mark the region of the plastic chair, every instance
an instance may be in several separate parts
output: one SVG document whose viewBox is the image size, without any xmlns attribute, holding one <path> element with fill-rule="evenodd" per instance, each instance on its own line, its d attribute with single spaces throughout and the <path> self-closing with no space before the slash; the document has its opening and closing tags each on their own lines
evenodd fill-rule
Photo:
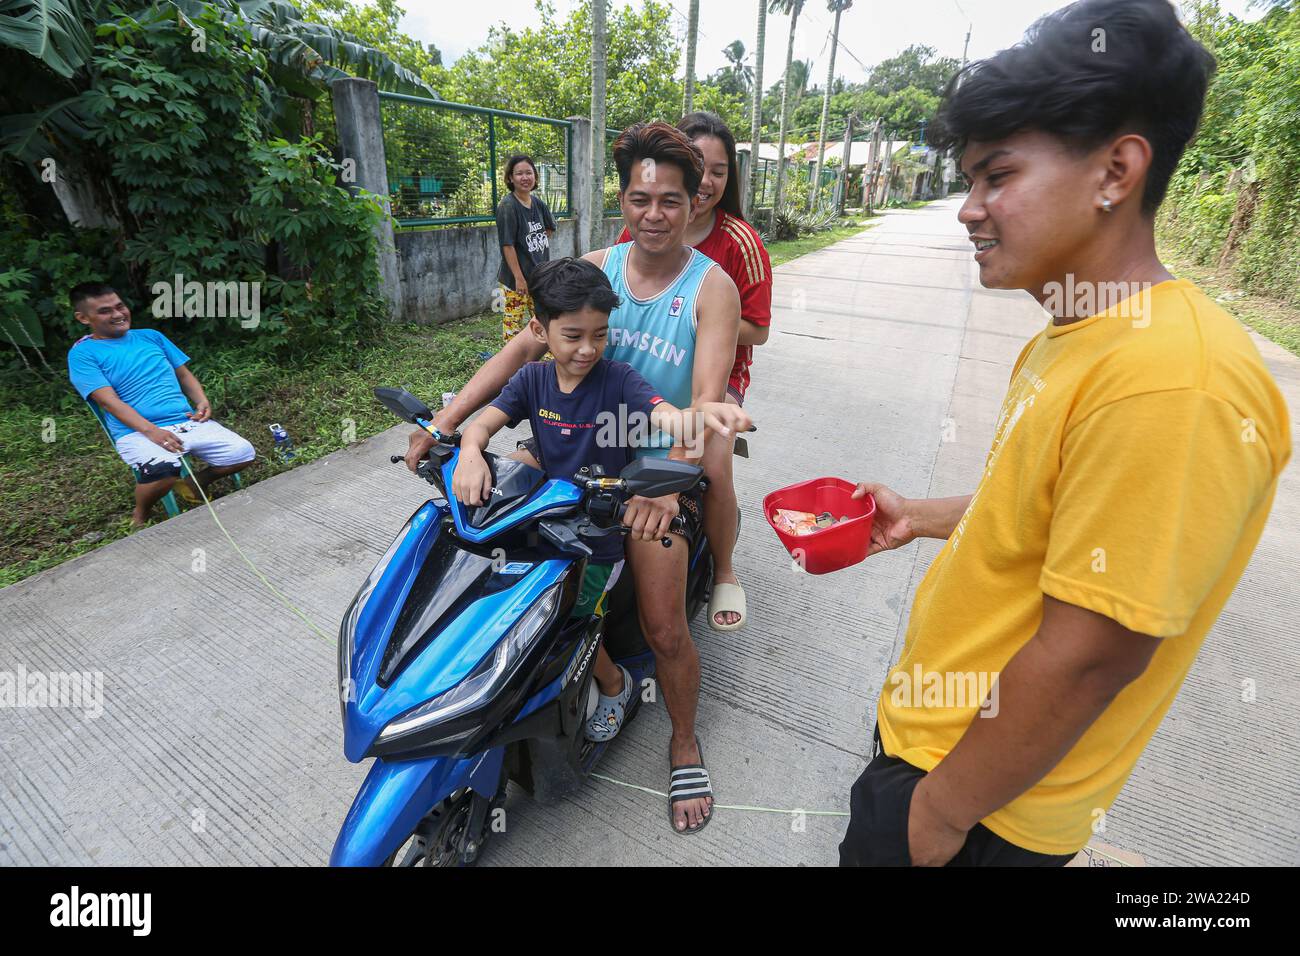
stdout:
<svg viewBox="0 0 1300 956">
<path fill-rule="evenodd" d="M 83 399 L 89 407 L 109 441 L 115 448 L 115 442 L 108 427 L 105 411 L 93 399 Z M 173 517 L 179 514 L 181 510 L 173 491 L 169 490 L 161 500 L 169 517 Z M 198 474 L 190 455 L 184 454 L 183 458 L 190 474 Z M 241 475 L 237 472 L 232 475 L 234 485 L 237 490 L 242 488 Z M 140 475 L 138 468 L 131 466 L 133 474 L 138 482 Z"/>
</svg>

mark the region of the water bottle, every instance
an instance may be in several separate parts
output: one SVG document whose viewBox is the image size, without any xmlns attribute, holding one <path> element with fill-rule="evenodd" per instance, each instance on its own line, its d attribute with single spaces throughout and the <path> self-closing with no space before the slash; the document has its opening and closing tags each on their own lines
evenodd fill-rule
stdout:
<svg viewBox="0 0 1300 956">
<path fill-rule="evenodd" d="M 282 461 L 288 461 L 294 458 L 293 441 L 285 429 L 279 423 L 269 425 L 275 444 L 275 449 Z"/>
</svg>

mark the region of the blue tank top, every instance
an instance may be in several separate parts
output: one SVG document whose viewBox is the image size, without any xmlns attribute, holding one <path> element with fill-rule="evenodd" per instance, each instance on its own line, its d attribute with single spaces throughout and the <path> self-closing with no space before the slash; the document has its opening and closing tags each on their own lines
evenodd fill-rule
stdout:
<svg viewBox="0 0 1300 956">
<path fill-rule="evenodd" d="M 717 263 L 691 247 L 691 257 L 682 271 L 663 291 L 648 299 L 636 299 L 629 290 L 626 278 L 626 260 L 634 243 L 621 243 L 608 249 L 603 268 L 621 304 L 610 314 L 610 326 L 605 358 L 630 365 L 645 378 L 661 397 L 680 409 L 690 406 L 696 337 L 696 303 L 704 277 Z M 658 435 L 651 438 L 648 446 L 638 451 L 638 455 L 664 457 L 673 443 L 670 437 Z"/>
</svg>

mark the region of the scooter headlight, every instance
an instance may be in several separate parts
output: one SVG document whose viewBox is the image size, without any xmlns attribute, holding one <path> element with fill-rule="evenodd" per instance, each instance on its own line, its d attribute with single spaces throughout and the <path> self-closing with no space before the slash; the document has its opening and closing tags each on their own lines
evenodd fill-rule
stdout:
<svg viewBox="0 0 1300 956">
<path fill-rule="evenodd" d="M 561 602 L 565 581 L 560 581 L 548 588 L 464 680 L 449 690 L 390 722 L 378 736 L 377 743 L 385 743 L 454 718 L 473 710 L 490 698 L 509 680 L 517 666 L 553 619 Z"/>
</svg>

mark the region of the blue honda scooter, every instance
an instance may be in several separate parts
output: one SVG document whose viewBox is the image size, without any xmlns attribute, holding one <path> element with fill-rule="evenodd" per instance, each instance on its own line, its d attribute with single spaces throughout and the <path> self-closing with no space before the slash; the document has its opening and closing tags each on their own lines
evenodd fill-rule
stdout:
<svg viewBox="0 0 1300 956">
<path fill-rule="evenodd" d="M 586 741 L 583 729 L 598 700 L 591 665 L 602 642 L 641 689 L 654 674 L 654 659 L 640 633 L 630 575 L 624 574 L 610 595 L 606 618 L 571 618 L 594 539 L 625 532 L 620 520 L 628 498 L 682 493 L 704 482 L 700 467 L 663 459 L 640 459 L 612 478 L 593 465 L 568 480 L 553 479 L 521 462 L 485 453 L 494 481 L 485 505 L 466 507 L 448 493 L 459 455 L 457 435 L 435 445 L 416 470 L 438 493 L 413 513 L 360 589 L 344 616 L 339 635 L 339 680 L 346 759 L 374 761 L 336 839 L 330 865 L 470 865 L 480 857 L 511 779 L 541 802 L 552 803 L 577 789 L 609 744 Z M 712 563 L 703 534 L 692 550 L 686 590 L 688 620 L 707 602 L 712 583 Z M 433 433 L 431 410 L 404 390 L 379 388 L 375 396 L 396 415 Z M 642 698 L 634 692 L 625 720 L 631 720 Z"/>
</svg>

